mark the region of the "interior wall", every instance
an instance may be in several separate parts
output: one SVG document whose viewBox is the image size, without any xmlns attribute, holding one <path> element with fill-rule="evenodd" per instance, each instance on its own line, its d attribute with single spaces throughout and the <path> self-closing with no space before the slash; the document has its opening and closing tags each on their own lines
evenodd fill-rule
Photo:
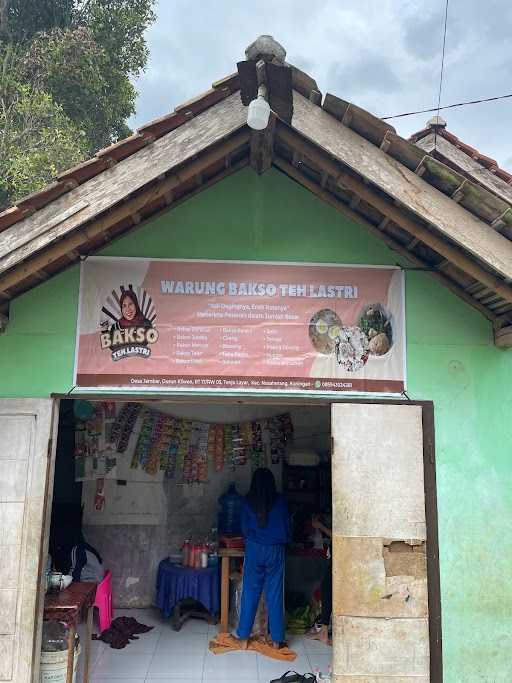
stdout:
<svg viewBox="0 0 512 683">
<path fill-rule="evenodd" d="M 239 493 L 244 494 L 248 491 L 251 475 L 251 463 L 231 469 L 227 464 L 219 474 L 209 467 L 209 479 L 206 484 L 180 485 L 178 476 L 175 480 L 164 480 L 162 473 L 152 477 L 139 469 L 130 469 L 131 456 L 136 443 L 140 421 L 131 438 L 126 452 L 118 457 L 118 479 L 129 483 L 120 485 L 116 480 L 106 480 L 105 485 L 106 502 L 104 511 L 97 512 L 94 506 L 95 482 L 85 482 L 83 486 L 84 533 L 88 542 L 98 549 L 106 566 L 112 570 L 114 599 L 117 607 L 144 607 L 153 604 L 158 563 L 168 555 L 178 552 L 185 538 L 204 538 L 212 527 L 217 526 L 217 500 L 226 490 L 230 482 L 235 481 Z M 203 404 L 199 405 L 152 403 L 152 408 L 174 416 L 214 423 L 233 423 L 274 416 L 289 411 L 294 425 L 294 441 L 291 447 L 298 450 L 311 449 L 321 452 L 328 452 L 330 443 L 330 413 L 328 407 L 310 406 L 288 408 L 284 406 Z M 281 489 L 281 465 L 271 466 Z"/>
</svg>

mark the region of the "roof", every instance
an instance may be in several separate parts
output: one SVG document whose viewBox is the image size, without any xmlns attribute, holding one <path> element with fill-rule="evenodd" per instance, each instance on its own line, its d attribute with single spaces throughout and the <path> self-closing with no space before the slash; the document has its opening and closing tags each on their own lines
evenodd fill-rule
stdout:
<svg viewBox="0 0 512 683">
<path fill-rule="evenodd" d="M 443 126 L 437 131 L 437 135 L 450 142 L 452 145 L 477 162 L 483 167 L 491 172 L 508 184 L 512 184 L 512 174 L 505 170 L 499 167 L 497 161 L 485 155 L 475 148 L 464 142 L 459 138 Z M 433 133 L 432 126 L 427 125 L 427 127 L 412 135 L 408 138 L 413 142 L 417 142 Z"/>
<path fill-rule="evenodd" d="M 512 174 L 499 166 L 496 160 L 483 154 L 479 150 L 464 142 L 446 128 L 446 123 L 440 126 L 432 125 L 428 122 L 426 127 L 420 131 L 412 135 L 409 139 L 422 149 L 449 166 L 454 168 L 476 183 L 508 202 L 512 202 Z"/>
<path fill-rule="evenodd" d="M 161 212 L 169 209 L 247 165 L 260 174 L 272 165 L 369 230 L 417 268 L 423 269 L 493 322 L 496 331 L 512 325 L 512 192 L 505 179 L 455 145 L 454 140 L 438 133 L 436 150 L 430 149 L 432 129 L 410 142 L 399 136 L 392 126 L 353 104 L 328 93 L 323 98 L 314 79 L 292 66 L 288 85 L 270 72 L 281 91 L 272 95 L 276 104 L 269 126 L 262 132 L 251 131 L 246 124 L 247 70 L 241 62 L 239 72 L 214 83 L 211 89 L 159 119 L 142 126 L 130 137 L 98 152 L 94 158 L 58 175 L 53 184 L 24 199 L 0 215 L 0 304 L 6 309 L 12 299 Z M 491 176 L 500 187 L 450 158 L 441 140 Z"/>
</svg>

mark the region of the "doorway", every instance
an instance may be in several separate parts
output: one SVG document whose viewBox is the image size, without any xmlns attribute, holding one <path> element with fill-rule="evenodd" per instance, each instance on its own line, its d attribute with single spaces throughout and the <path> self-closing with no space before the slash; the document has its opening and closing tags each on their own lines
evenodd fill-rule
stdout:
<svg viewBox="0 0 512 683">
<path fill-rule="evenodd" d="M 386 656 L 368 658 L 368 652 L 361 651 L 354 660 L 362 676 L 371 673 L 360 668 L 363 662 L 377 679 L 387 676 L 391 666 L 403 677 L 423 675 L 426 680 L 441 681 L 439 579 L 437 552 L 437 521 L 435 515 L 435 468 L 433 452 L 433 431 L 432 408 L 431 404 L 379 403 L 368 402 L 358 403 L 341 402 L 333 405 L 332 415 L 333 435 L 332 447 L 334 483 L 333 489 L 334 501 L 333 527 L 334 533 L 334 649 L 334 672 L 340 678 L 356 675 L 340 668 L 347 665 L 345 643 L 367 643 L 369 635 L 360 629 L 371 619 L 374 626 L 380 620 L 388 625 L 394 618 L 403 620 L 404 616 L 393 616 L 399 605 L 408 612 L 407 620 L 416 620 L 417 633 L 408 642 L 400 631 L 372 632 L 372 643 L 380 643 L 383 652 L 387 646 Z M 383 489 L 382 483 L 387 478 L 388 495 L 378 500 L 387 506 L 385 516 L 390 526 L 378 530 L 381 535 L 375 536 L 376 529 L 350 531 L 342 521 L 352 509 L 357 511 L 352 514 L 353 521 L 363 518 L 363 511 L 355 505 L 362 496 L 351 498 L 340 485 L 352 478 L 351 491 L 357 491 L 357 477 L 365 472 L 362 464 L 379 460 L 380 469 L 371 471 L 366 468 L 366 483 L 372 480 L 377 487 L 365 496 L 373 501 Z M 359 565 L 376 568 L 380 562 L 384 568 L 384 587 L 391 585 L 398 590 L 379 596 L 386 609 L 373 616 L 369 615 L 370 605 L 365 594 L 347 590 L 353 567 L 345 558 L 359 558 Z M 404 485 L 415 489 L 414 510 L 423 510 L 423 520 L 415 518 L 429 532 L 421 534 L 418 526 L 414 535 L 391 525 L 402 497 L 391 489 L 398 484 L 402 494 Z M 244 404 L 253 408 L 281 414 L 290 408 L 309 409 L 309 405 L 294 402 L 269 405 L 262 401 Z M 413 451 L 422 455 L 422 466 L 414 470 L 414 481 L 398 477 L 396 472 L 405 472 Z M 389 657 L 389 647 L 402 640 L 397 650 L 414 652 L 406 663 Z M 358 616 L 359 624 L 349 623 L 347 612 L 353 611 L 357 601 L 367 612 Z M 428 596 L 421 599 L 420 581 L 427 587 L 426 573 L 421 577 L 421 567 L 425 557 L 428 568 Z M 402 572 L 404 566 L 415 571 L 405 593 L 400 585 L 400 577 L 411 575 Z M 394 405 L 407 409 L 407 417 L 397 421 L 398 413 L 388 412 Z M 241 404 L 216 402 L 233 419 L 233 408 Z M 368 549 L 370 539 L 381 538 L 380 552 L 373 548 L 373 558 Z M 174 412 L 186 411 L 189 402 L 170 403 Z M 394 441 L 389 436 L 391 426 L 398 435 L 412 429 L 408 436 Z M 128 481 L 116 478 L 116 488 L 127 490 Z M 150 514 L 157 514 L 155 501 L 146 495 L 151 508 Z M 132 586 L 140 583 L 142 575 L 128 577 Z M 47 488 L 47 504 L 51 499 L 51 481 Z M 316 408 L 330 409 L 328 404 L 314 404 Z M 379 585 L 373 574 L 374 596 Z M 426 608 L 420 617 L 420 602 Z M 419 674 L 418 666 L 423 666 L 424 673 Z M 363 453 L 367 455 L 366 461 L 360 460 Z M 47 473 L 52 480 L 51 466 Z M 328 435 L 328 450 L 332 446 Z M 415 445 L 411 452 L 411 437 Z M 360 539 L 359 545 L 353 540 Z M 331 421 L 328 416 L 329 431 Z"/>
</svg>

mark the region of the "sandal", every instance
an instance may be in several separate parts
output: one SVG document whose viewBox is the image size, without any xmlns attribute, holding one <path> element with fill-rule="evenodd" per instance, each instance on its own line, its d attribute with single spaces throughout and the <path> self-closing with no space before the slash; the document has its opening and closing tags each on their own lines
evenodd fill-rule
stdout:
<svg viewBox="0 0 512 683">
<path fill-rule="evenodd" d="M 307 673 L 303 675 L 299 674 L 294 671 L 288 671 L 279 678 L 271 680 L 270 683 L 316 683 L 317 679 L 313 673 Z"/>
<path fill-rule="evenodd" d="M 302 683 L 304 677 L 300 674 L 294 671 L 288 671 L 279 678 L 270 680 L 270 683 Z"/>
</svg>

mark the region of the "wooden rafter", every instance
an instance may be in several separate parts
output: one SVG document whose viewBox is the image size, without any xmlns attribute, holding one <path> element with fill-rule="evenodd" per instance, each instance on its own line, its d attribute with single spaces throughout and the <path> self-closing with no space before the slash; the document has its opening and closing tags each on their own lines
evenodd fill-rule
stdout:
<svg viewBox="0 0 512 683">
<path fill-rule="evenodd" d="M 249 131 L 245 128 L 237 133 L 217 147 L 211 149 L 177 171 L 166 176 L 164 180 L 137 195 L 90 223 L 68 235 L 37 255 L 25 261 L 23 265 L 0 277 L 0 292 L 8 294 L 10 289 L 16 287 L 25 280 L 32 277 L 51 263 L 82 247 L 117 224 L 124 220 L 136 218 L 131 224 L 140 224 L 140 216 L 137 222 L 137 214 L 154 201 L 167 198 L 170 193 L 223 159 L 238 152 L 249 144 Z M 237 167 L 230 166 L 215 176 L 215 181 L 234 171 Z M 204 189 L 206 182 L 200 188 L 193 186 L 195 191 Z"/>
<path fill-rule="evenodd" d="M 227 97 L 181 126 L 146 146 L 117 164 L 44 207 L 25 220 L 22 231 L 15 225 L 0 233 L 0 273 L 5 273 L 32 256 L 87 224 L 126 201 L 127 197 L 143 191 L 145 187 L 158 182 L 158 176 L 176 168 L 187 167 L 196 157 L 209 153 L 237 133 L 248 136 L 246 121 L 246 112 L 240 102 L 238 94 Z M 87 202 L 86 206 L 51 230 L 47 229 L 48 222 L 58 213 L 81 202 Z"/>
<path fill-rule="evenodd" d="M 276 117 L 272 112 L 268 124 L 264 130 L 260 131 L 251 130 L 250 153 L 250 166 L 260 175 L 266 171 L 271 167 L 272 163 L 274 143 L 274 137 L 276 122 Z"/>
<path fill-rule="evenodd" d="M 402 207 L 398 207 L 391 201 L 384 198 L 369 187 L 363 181 L 346 171 L 340 164 L 314 144 L 306 140 L 302 136 L 291 129 L 284 126 L 278 126 L 276 133 L 277 139 L 292 150 L 296 151 L 305 158 L 310 159 L 319 171 L 326 171 L 342 189 L 347 189 L 361 197 L 364 201 L 382 213 L 407 232 L 453 263 L 458 268 L 500 295 L 504 300 L 512 302 L 512 288 L 483 268 L 475 261 L 458 249 L 405 213 Z"/>
<path fill-rule="evenodd" d="M 295 166 L 281 157 L 274 158 L 274 164 L 288 175 L 317 196 L 323 201 L 332 206 L 345 216 L 361 225 L 372 234 L 385 242 L 387 246 L 405 258 L 416 267 L 423 268 L 427 271 L 429 275 L 477 310 L 489 320 L 495 322 L 497 316 L 467 293 L 462 287 L 445 275 L 432 269 L 430 265 L 415 255 L 399 242 L 376 226 L 338 199 L 331 193 L 300 172 Z"/>
</svg>

